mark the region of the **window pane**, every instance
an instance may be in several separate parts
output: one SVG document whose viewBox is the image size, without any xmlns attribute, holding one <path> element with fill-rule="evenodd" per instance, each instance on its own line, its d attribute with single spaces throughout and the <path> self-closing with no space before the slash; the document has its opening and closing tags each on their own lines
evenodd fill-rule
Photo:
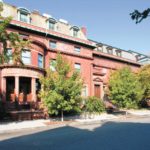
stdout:
<svg viewBox="0 0 150 150">
<path fill-rule="evenodd" d="M 7 50 L 7 55 L 9 59 L 9 62 L 7 63 L 12 63 L 12 50 L 13 49 L 9 48 Z"/>
<path fill-rule="evenodd" d="M 43 68 L 43 55 L 39 54 L 38 55 L 38 66 L 41 68 Z"/>
<path fill-rule="evenodd" d="M 56 71 L 56 67 L 55 69 L 56 64 L 56 60 L 51 60 L 50 63 L 50 68 L 52 71 Z"/>
<path fill-rule="evenodd" d="M 77 63 L 75 63 L 74 67 L 76 71 L 80 71 L 81 69 L 81 65 Z"/>
<path fill-rule="evenodd" d="M 73 36 L 76 37 L 78 36 L 78 30 L 74 29 L 73 32 Z"/>
<path fill-rule="evenodd" d="M 79 47 L 75 47 L 74 50 L 76 53 L 80 53 L 80 48 Z"/>
<path fill-rule="evenodd" d="M 22 51 L 22 60 L 24 64 L 31 64 L 31 52 L 27 50 L 26 51 Z"/>
<path fill-rule="evenodd" d="M 108 54 L 113 54 L 113 50 L 109 49 L 107 51 Z"/>
<path fill-rule="evenodd" d="M 85 85 L 82 90 L 82 95 L 83 97 L 87 97 L 88 96 L 87 93 L 87 87 Z"/>
<path fill-rule="evenodd" d="M 56 49 L 56 42 L 54 41 L 50 41 L 50 48 L 55 49 Z"/>
<path fill-rule="evenodd" d="M 121 52 L 117 51 L 116 50 L 116 55 L 120 57 L 121 57 Z"/>
<path fill-rule="evenodd" d="M 20 12 L 20 21 L 27 22 L 28 22 L 28 14 L 27 14 Z"/>
<path fill-rule="evenodd" d="M 49 29 L 54 30 L 55 24 L 56 23 L 50 22 L 49 23 Z"/>
</svg>

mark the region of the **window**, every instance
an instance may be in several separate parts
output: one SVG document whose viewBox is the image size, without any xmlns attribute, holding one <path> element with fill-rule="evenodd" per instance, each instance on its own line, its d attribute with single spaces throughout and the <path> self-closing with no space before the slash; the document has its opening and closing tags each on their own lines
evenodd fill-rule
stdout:
<svg viewBox="0 0 150 150">
<path fill-rule="evenodd" d="M 87 97 L 88 96 L 87 87 L 88 86 L 84 86 L 82 90 L 82 95 L 83 97 Z"/>
<path fill-rule="evenodd" d="M 78 37 L 79 29 L 80 31 L 79 27 L 75 26 L 72 26 L 70 29 L 73 37 Z"/>
<path fill-rule="evenodd" d="M 23 50 L 22 53 L 22 60 L 24 64 L 31 64 L 31 52 L 28 50 Z"/>
<path fill-rule="evenodd" d="M 56 42 L 54 41 L 50 41 L 50 48 L 55 49 L 56 49 L 57 45 L 56 47 Z"/>
<path fill-rule="evenodd" d="M 54 30 L 55 28 L 55 23 L 53 22 L 49 22 L 49 29 Z"/>
<path fill-rule="evenodd" d="M 73 29 L 73 35 L 74 37 L 78 37 L 78 30 L 77 29 Z"/>
<path fill-rule="evenodd" d="M 81 65 L 79 63 L 75 63 L 74 66 L 75 70 L 80 72 L 81 68 Z"/>
<path fill-rule="evenodd" d="M 7 50 L 7 55 L 9 60 L 8 63 L 12 63 L 12 50 L 13 49 L 9 48 Z"/>
<path fill-rule="evenodd" d="M 19 33 L 20 38 L 24 39 L 25 37 L 25 39 L 29 38 L 29 35 L 21 33 Z"/>
<path fill-rule="evenodd" d="M 55 71 L 56 71 L 56 67 L 55 69 L 56 65 L 56 59 L 55 61 L 54 59 L 50 61 L 50 70 Z"/>
<path fill-rule="evenodd" d="M 36 79 L 36 94 L 39 94 L 39 92 L 41 89 L 41 84 L 39 80 L 40 79 Z"/>
<path fill-rule="evenodd" d="M 80 48 L 79 47 L 75 47 L 74 49 L 75 53 L 80 53 Z"/>
<path fill-rule="evenodd" d="M 26 23 L 30 23 L 30 11 L 25 8 L 18 8 L 18 17 L 19 21 L 26 22 Z"/>
<path fill-rule="evenodd" d="M 97 46 L 96 50 L 100 52 L 103 52 L 103 44 L 101 43 L 99 43 L 95 46 Z"/>
<path fill-rule="evenodd" d="M 48 18 L 47 22 L 48 24 L 48 29 L 53 30 L 55 30 L 55 26 L 57 22 L 54 18 Z"/>
<path fill-rule="evenodd" d="M 97 47 L 96 50 L 100 52 L 103 52 L 103 48 L 101 47 Z"/>
<path fill-rule="evenodd" d="M 121 57 L 121 51 L 117 50 L 116 51 L 116 55 L 119 57 Z"/>
<path fill-rule="evenodd" d="M 112 49 L 108 49 L 107 52 L 109 54 L 113 54 L 113 53 Z"/>
<path fill-rule="evenodd" d="M 20 21 L 28 23 L 28 14 L 27 14 L 20 12 Z"/>
<path fill-rule="evenodd" d="M 38 67 L 43 68 L 43 55 L 39 54 L 38 55 Z"/>
</svg>

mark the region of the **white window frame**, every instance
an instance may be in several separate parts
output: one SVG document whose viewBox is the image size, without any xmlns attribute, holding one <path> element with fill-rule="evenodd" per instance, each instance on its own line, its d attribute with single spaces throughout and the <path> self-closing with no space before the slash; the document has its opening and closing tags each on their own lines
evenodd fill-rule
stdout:
<svg viewBox="0 0 150 150">
<path fill-rule="evenodd" d="M 38 53 L 38 66 L 39 68 L 43 68 L 44 66 L 44 62 L 43 64 L 44 60 L 43 55 L 40 53 Z M 39 56 L 42 56 L 42 62 L 40 59 L 39 61 Z M 39 64 L 42 63 L 42 65 Z"/>
<path fill-rule="evenodd" d="M 76 63 L 75 62 L 74 67 L 75 70 L 80 72 L 81 70 L 81 64 L 80 63 Z"/>
<path fill-rule="evenodd" d="M 57 21 L 53 18 L 48 18 L 47 21 L 47 29 L 55 31 L 56 29 L 56 25 Z M 53 27 L 51 29 L 50 24 L 53 24 Z"/>
<path fill-rule="evenodd" d="M 55 41 L 49 41 L 49 45 L 51 49 L 56 49 L 57 47 L 57 42 Z M 54 47 L 54 45 L 55 45 L 55 46 Z"/>
<path fill-rule="evenodd" d="M 22 51 L 22 61 L 24 64 L 29 65 L 31 64 L 31 51 L 30 50 L 25 49 Z M 26 61 L 27 59 L 28 61 Z M 28 52 L 28 54 L 27 53 Z M 26 54 L 25 53 L 26 53 Z M 28 54 L 29 54 L 29 55 Z"/>
<path fill-rule="evenodd" d="M 30 23 L 30 11 L 28 9 L 24 8 L 18 8 L 18 21 L 25 22 L 26 23 Z M 25 21 L 21 20 L 21 14 L 23 14 L 27 16 L 27 21 Z"/>
<path fill-rule="evenodd" d="M 121 57 L 122 57 L 122 52 L 120 51 L 116 51 L 116 56 Z"/>
<path fill-rule="evenodd" d="M 56 66 L 56 60 L 55 59 L 51 59 L 50 62 L 50 70 L 52 71 L 56 71 L 55 64 Z"/>
<path fill-rule="evenodd" d="M 72 33 L 72 36 L 76 38 L 77 37 L 79 37 L 79 31 L 80 31 L 79 27 L 76 26 L 72 26 L 70 29 Z"/>
<path fill-rule="evenodd" d="M 78 54 L 81 52 L 81 48 L 76 46 L 74 48 L 74 52 Z"/>
<path fill-rule="evenodd" d="M 7 63 L 12 64 L 13 63 L 12 56 L 12 52 L 13 54 L 12 49 L 13 48 L 7 48 L 7 55 L 9 58 L 9 62 Z"/>
<path fill-rule="evenodd" d="M 84 97 L 84 98 L 88 97 L 88 86 L 87 85 L 83 85 L 82 92 L 82 97 Z"/>
</svg>

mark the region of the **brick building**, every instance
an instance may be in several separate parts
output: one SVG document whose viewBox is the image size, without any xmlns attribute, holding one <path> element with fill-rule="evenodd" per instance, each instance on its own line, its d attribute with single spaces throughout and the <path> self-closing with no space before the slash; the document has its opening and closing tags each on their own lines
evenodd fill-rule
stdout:
<svg viewBox="0 0 150 150">
<path fill-rule="evenodd" d="M 44 74 L 46 68 L 51 68 L 51 64 L 56 58 L 57 52 L 60 51 L 71 63 L 73 68 L 80 70 L 81 75 L 84 80 L 84 87 L 82 93 L 85 97 L 94 95 L 102 99 L 104 95 L 104 89 L 107 88 L 109 75 L 111 70 L 115 70 L 127 65 L 131 66 L 131 67 L 135 72 L 140 66 L 135 56 L 132 52 L 127 51 L 105 44 L 94 41 L 87 38 L 87 32 L 85 27 L 79 27 L 71 24 L 67 21 L 63 19 L 56 20 L 55 18 L 50 15 L 46 14 L 41 14 L 37 11 L 32 12 L 26 8 L 13 6 L 8 4 L 4 3 L 4 9 L 2 13 L 4 17 L 12 16 L 13 18 L 10 25 L 7 30 L 9 32 L 14 32 L 19 34 L 21 38 L 30 39 L 31 41 L 31 49 L 26 49 L 22 54 L 22 59 L 25 65 L 26 66 L 16 66 L 11 63 L 11 60 L 8 64 L 0 65 L 0 87 L 3 101 L 9 101 L 13 102 L 17 98 L 21 102 L 25 101 L 28 102 L 34 101 L 38 101 L 37 94 L 40 88 L 39 77 Z M 11 54 L 12 52 L 12 48 L 8 46 L 8 53 Z"/>
</svg>

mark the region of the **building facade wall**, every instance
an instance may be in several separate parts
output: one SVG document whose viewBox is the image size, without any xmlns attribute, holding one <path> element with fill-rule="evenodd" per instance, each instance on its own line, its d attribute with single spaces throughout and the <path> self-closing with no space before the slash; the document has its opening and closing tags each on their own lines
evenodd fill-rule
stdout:
<svg viewBox="0 0 150 150">
<path fill-rule="evenodd" d="M 40 15 L 37 11 L 30 14 L 31 19 L 31 23 L 27 23 L 18 21 L 18 11 L 17 7 L 11 6 L 6 4 L 4 8 L 3 16 L 8 16 L 12 15 L 14 20 L 12 20 L 11 25 L 7 31 L 10 32 L 14 32 L 24 36 L 31 41 L 30 48 L 26 48 L 31 51 L 31 63 L 24 66 L 29 66 L 24 68 L 20 68 L 16 66 L 12 68 L 8 65 L 4 66 L 1 66 L 0 74 L 1 88 L 2 94 L 6 92 L 6 77 L 12 76 L 15 77 L 19 76 L 20 77 L 30 77 L 32 80 L 31 84 L 34 84 L 32 87 L 35 87 L 35 79 L 39 79 L 40 75 L 44 75 L 44 70 L 50 67 L 50 61 L 56 58 L 57 53 L 60 52 L 68 61 L 74 70 L 74 63 L 80 64 L 81 68 L 80 73 L 81 73 L 81 77 L 84 81 L 84 85 L 86 88 L 86 96 L 94 96 L 95 94 L 95 88 L 97 88 L 96 90 L 99 90 L 99 98 L 103 98 L 104 94 L 104 91 L 108 84 L 110 74 L 112 70 L 116 70 L 128 65 L 132 68 L 132 70 L 136 72 L 140 66 L 136 61 L 135 57 L 132 56 L 131 53 L 125 52 L 123 50 L 122 55 L 123 57 L 114 55 L 117 48 L 111 48 L 114 52 L 111 54 L 107 54 L 107 46 L 105 45 L 101 46 L 102 50 L 103 51 L 99 51 L 100 47 L 96 43 L 91 41 L 87 39 L 86 35 L 82 31 L 79 27 L 79 33 L 78 37 L 73 37 L 71 34 L 71 25 L 67 23 L 63 23 L 57 20 L 56 26 L 57 30 L 53 31 L 47 29 L 45 16 Z M 40 53 L 43 57 L 43 67 L 39 69 L 38 62 L 38 56 Z M 56 46 L 57 47 L 53 48 L 49 45 L 51 41 L 56 42 Z M 19 79 L 15 78 L 15 85 L 16 87 Z M 76 52 L 75 47 L 80 48 L 80 52 Z M 32 92 L 34 91 L 35 96 L 35 90 L 36 89 L 32 88 Z M 13 64 L 10 65 L 13 66 Z"/>
</svg>

